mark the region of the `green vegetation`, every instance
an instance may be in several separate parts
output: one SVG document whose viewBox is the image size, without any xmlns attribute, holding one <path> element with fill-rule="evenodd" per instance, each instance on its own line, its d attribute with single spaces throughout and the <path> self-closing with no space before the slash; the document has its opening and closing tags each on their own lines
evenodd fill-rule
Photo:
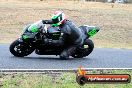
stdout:
<svg viewBox="0 0 132 88">
<path fill-rule="evenodd" d="M 86 84 L 83 86 L 78 85 L 76 82 L 76 74 L 74 73 L 63 72 L 60 74 L 45 74 L 29 73 L 9 73 L 11 74 L 4 73 L 0 73 L 0 88 L 131 88 L 132 86 L 132 82 L 128 84 Z M 100 70 L 96 71 L 98 70 L 94 70 L 92 71 L 88 71 L 89 75 L 91 73 L 97 73 L 95 74 L 99 73 L 104 74 L 106 73 L 111 74 L 111 73 L 118 74 L 130 74 L 132 77 L 132 71 L 130 70 Z"/>
</svg>

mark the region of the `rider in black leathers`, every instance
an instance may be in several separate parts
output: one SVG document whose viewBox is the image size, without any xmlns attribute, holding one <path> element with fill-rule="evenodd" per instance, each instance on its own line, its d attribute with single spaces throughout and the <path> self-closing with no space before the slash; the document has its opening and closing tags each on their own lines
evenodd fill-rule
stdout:
<svg viewBox="0 0 132 88">
<path fill-rule="evenodd" d="M 67 20 L 63 12 L 61 11 L 56 11 L 53 15 L 52 19 L 50 20 L 42 20 L 42 23 L 45 24 L 51 24 L 53 26 L 59 27 L 60 30 L 62 35 L 61 36 L 59 40 L 53 40 L 45 39 L 44 41 L 45 43 L 49 43 L 57 46 L 61 46 L 65 45 L 67 46 L 62 52 L 60 55 L 60 58 L 64 59 L 68 59 L 69 57 L 70 56 L 75 53 L 76 48 L 81 45 L 83 44 L 84 40 L 83 34 L 75 24 L 71 21 Z"/>
</svg>

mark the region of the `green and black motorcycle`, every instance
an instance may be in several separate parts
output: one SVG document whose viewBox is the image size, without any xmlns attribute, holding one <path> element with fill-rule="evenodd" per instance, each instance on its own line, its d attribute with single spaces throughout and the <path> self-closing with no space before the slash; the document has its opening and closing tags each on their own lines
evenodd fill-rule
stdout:
<svg viewBox="0 0 132 88">
<path fill-rule="evenodd" d="M 41 55 L 60 55 L 60 54 L 65 48 L 66 47 L 58 46 L 48 45 L 43 42 L 43 40 L 47 38 L 50 39 L 56 40 L 60 38 L 61 33 L 58 27 L 53 27 L 49 26 L 48 29 L 45 24 L 43 28 L 44 29 L 38 30 L 34 29 L 34 31 L 31 31 L 27 29 L 32 25 L 29 25 L 24 28 L 24 31 L 20 38 L 17 39 L 13 42 L 11 44 L 9 48 L 11 53 L 15 56 L 18 57 L 22 57 L 26 56 L 30 54 L 31 54 L 34 50 L 36 54 Z M 93 50 L 94 48 L 94 44 L 92 40 L 90 39 L 89 38 L 96 34 L 100 29 L 98 27 L 85 25 L 83 26 L 78 27 L 83 31 L 87 29 L 87 34 L 86 32 L 87 37 L 84 42 L 84 44 L 82 46 L 78 47 L 76 51 L 72 57 L 77 58 L 82 58 L 89 55 Z"/>
</svg>

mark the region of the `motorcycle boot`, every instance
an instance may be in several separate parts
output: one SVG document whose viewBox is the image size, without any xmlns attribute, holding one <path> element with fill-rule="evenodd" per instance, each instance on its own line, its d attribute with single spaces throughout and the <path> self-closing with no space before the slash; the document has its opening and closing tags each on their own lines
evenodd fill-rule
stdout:
<svg viewBox="0 0 132 88">
<path fill-rule="evenodd" d="M 60 55 L 60 57 L 62 60 L 66 60 L 70 58 L 68 57 L 74 54 L 76 50 L 76 46 L 71 46 L 72 47 L 68 47 L 67 49 L 64 49 Z"/>
</svg>

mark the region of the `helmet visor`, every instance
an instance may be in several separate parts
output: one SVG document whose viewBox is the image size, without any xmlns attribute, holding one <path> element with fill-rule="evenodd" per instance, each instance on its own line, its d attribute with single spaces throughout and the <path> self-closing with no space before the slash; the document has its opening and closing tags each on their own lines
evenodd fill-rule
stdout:
<svg viewBox="0 0 132 88">
<path fill-rule="evenodd" d="M 52 20 L 54 24 L 59 23 L 61 20 L 62 22 L 62 14 L 61 14 L 57 16 L 56 15 L 52 17 Z"/>
<path fill-rule="evenodd" d="M 52 19 L 52 20 L 54 24 L 59 23 L 58 17 L 54 19 Z"/>
</svg>

